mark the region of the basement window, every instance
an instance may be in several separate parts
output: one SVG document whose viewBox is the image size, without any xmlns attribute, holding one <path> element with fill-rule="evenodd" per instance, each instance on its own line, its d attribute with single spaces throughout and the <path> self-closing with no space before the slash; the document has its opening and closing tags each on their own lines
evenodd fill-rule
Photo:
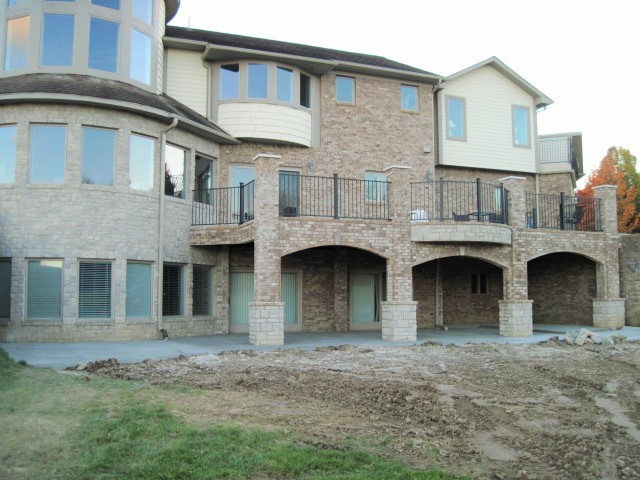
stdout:
<svg viewBox="0 0 640 480">
<path fill-rule="evenodd" d="M 488 275 L 485 273 L 471 273 L 471 293 L 475 295 L 484 295 L 488 294 Z"/>
</svg>

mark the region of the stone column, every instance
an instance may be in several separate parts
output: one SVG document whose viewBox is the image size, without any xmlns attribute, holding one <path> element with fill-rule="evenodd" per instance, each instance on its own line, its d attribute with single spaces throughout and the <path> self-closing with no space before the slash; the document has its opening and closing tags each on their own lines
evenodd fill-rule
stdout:
<svg viewBox="0 0 640 480">
<path fill-rule="evenodd" d="M 619 243 L 617 221 L 617 187 L 612 185 L 602 185 L 594 188 L 594 197 L 599 200 L 601 225 L 605 238 L 606 259 L 604 263 L 597 266 L 597 298 L 593 299 L 593 325 L 598 328 L 619 329 L 625 325 L 625 299 L 620 298 L 619 257 L 618 253 Z"/>
<path fill-rule="evenodd" d="M 229 246 L 224 246 L 216 247 L 216 262 L 214 278 L 215 289 L 214 328 L 214 334 L 229 334 L 229 280 L 230 276 L 229 271 Z"/>
<path fill-rule="evenodd" d="M 381 303 L 382 340 L 394 341 L 416 341 L 417 335 L 417 302 L 413 301 L 413 288 L 412 265 L 410 242 L 410 212 L 411 206 L 410 167 L 400 166 L 392 166 L 384 170 L 391 185 L 389 195 L 391 219 L 390 234 L 392 245 L 387 262 L 387 301 Z"/>
<path fill-rule="evenodd" d="M 504 292 L 504 299 L 499 302 L 499 316 L 500 336 L 517 337 L 531 336 L 533 331 L 532 308 L 534 302 L 528 299 L 528 290 L 527 267 L 526 262 L 520 257 L 518 252 L 522 250 L 517 231 L 524 229 L 526 220 L 526 196 L 524 186 L 525 177 L 508 176 L 499 180 L 508 191 L 508 225 L 514 229 L 510 267 L 503 272 Z"/>
<path fill-rule="evenodd" d="M 256 173 L 254 215 L 255 229 L 254 252 L 254 302 L 249 305 L 249 340 L 252 345 L 284 345 L 284 305 L 281 301 L 281 260 L 278 229 L 279 221 L 278 215 L 279 185 L 278 169 L 281 163 L 278 155 L 259 155 L 254 158 Z"/>
</svg>

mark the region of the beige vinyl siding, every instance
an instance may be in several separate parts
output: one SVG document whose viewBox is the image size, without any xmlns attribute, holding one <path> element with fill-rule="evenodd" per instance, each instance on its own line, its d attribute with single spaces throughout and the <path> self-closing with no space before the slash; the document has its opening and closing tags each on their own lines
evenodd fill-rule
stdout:
<svg viewBox="0 0 640 480">
<path fill-rule="evenodd" d="M 533 97 L 492 67 L 485 66 L 452 80 L 447 81 L 445 89 L 440 92 L 439 113 L 442 143 L 441 164 L 446 165 L 532 173 L 536 171 L 535 119 L 536 109 Z M 446 120 L 447 96 L 451 96 L 464 98 L 466 103 L 466 141 L 447 140 Z M 513 147 L 513 128 L 512 117 L 514 105 L 528 107 L 530 114 L 530 148 Z"/>
<path fill-rule="evenodd" d="M 167 77 L 166 81 L 167 89 L 167 94 L 191 108 L 202 115 L 207 116 L 207 96 L 208 91 L 207 74 L 208 70 L 203 66 L 201 58 L 201 53 L 197 52 L 174 49 L 168 49 L 166 58 L 167 64 Z"/>
</svg>

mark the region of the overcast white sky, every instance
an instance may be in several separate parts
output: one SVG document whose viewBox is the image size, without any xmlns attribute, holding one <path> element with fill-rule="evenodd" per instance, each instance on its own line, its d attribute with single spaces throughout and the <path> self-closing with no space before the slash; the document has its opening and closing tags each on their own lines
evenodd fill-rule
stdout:
<svg viewBox="0 0 640 480">
<path fill-rule="evenodd" d="M 517 0 L 398 1 L 390 2 L 331 0 L 310 1 L 298 0 L 238 0 L 232 1 L 182 0 L 178 14 L 171 24 L 384 56 L 437 74 L 448 75 L 495 55 L 556 102 L 538 115 L 539 134 L 582 131 L 583 138 L 585 170 L 595 168 L 610 146 L 622 146 L 640 157 L 640 124 L 637 120 L 640 109 L 640 42 L 638 34 L 639 3 L 635 0 L 609 0 L 602 2 L 567 0 L 539 0 L 532 2 Z"/>
</svg>

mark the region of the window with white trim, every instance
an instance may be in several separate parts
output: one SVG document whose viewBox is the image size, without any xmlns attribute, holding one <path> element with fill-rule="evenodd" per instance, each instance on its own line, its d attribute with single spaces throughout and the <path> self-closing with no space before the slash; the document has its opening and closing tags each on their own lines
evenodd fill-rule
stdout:
<svg viewBox="0 0 640 480">
<path fill-rule="evenodd" d="M 126 293 L 126 316 L 130 318 L 145 318 L 152 316 L 152 265 L 149 263 L 135 262 L 127 262 Z"/>
<path fill-rule="evenodd" d="M 165 263 L 163 267 L 163 289 L 162 310 L 163 316 L 179 316 L 183 315 L 184 296 L 183 275 L 184 266 L 175 264 L 169 264 Z"/>
<path fill-rule="evenodd" d="M 336 76 L 336 101 L 343 103 L 355 104 L 355 78 L 340 76 Z"/>
<path fill-rule="evenodd" d="M 93 69 L 115 73 L 118 71 L 118 65 L 119 35 L 120 25 L 116 22 L 110 21 L 95 17 L 90 17 L 89 50 L 88 66 Z"/>
<path fill-rule="evenodd" d="M 447 125 L 447 139 L 451 140 L 466 141 L 466 102 L 464 98 L 446 96 L 446 105 L 447 113 L 446 117 Z"/>
<path fill-rule="evenodd" d="M 73 62 L 75 16 L 67 14 L 44 14 L 43 19 L 41 54 L 40 62 L 41 66 L 72 66 Z"/>
<path fill-rule="evenodd" d="M 209 315 L 213 312 L 211 306 L 212 300 L 212 292 L 211 288 L 212 280 L 212 270 L 211 266 L 195 265 L 193 267 L 193 315 Z"/>
<path fill-rule="evenodd" d="M 4 65 L 4 70 L 8 71 L 17 69 L 26 68 L 28 64 L 30 28 L 30 16 L 23 16 L 7 20 L 6 25 Z"/>
<path fill-rule="evenodd" d="M 409 85 L 401 85 L 401 110 L 417 112 L 418 110 L 418 87 Z"/>
<path fill-rule="evenodd" d="M 134 18 L 143 22 L 150 25 L 152 24 L 153 14 L 153 0 L 133 0 L 132 5 L 132 12 Z"/>
<path fill-rule="evenodd" d="M 165 147 L 165 195 L 185 199 L 185 177 L 186 153 L 184 149 L 168 144 Z"/>
<path fill-rule="evenodd" d="M 513 106 L 512 110 L 513 128 L 513 144 L 517 147 L 529 148 L 530 146 L 529 108 L 517 106 Z"/>
<path fill-rule="evenodd" d="M 78 317 L 88 319 L 111 319 L 111 306 L 112 290 L 111 286 L 112 280 L 112 266 L 111 262 L 79 261 L 79 286 Z"/>
<path fill-rule="evenodd" d="M 248 68 L 248 97 L 258 99 L 268 99 L 268 77 L 269 69 L 267 64 L 257 63 L 249 63 Z"/>
<path fill-rule="evenodd" d="M 29 260 L 27 268 L 27 319 L 44 320 L 61 320 L 62 316 L 62 293 L 63 271 L 63 264 L 62 260 L 54 259 L 43 259 L 39 260 Z"/>
<path fill-rule="evenodd" d="M 151 83 L 152 45 L 152 41 L 151 37 L 132 27 L 131 32 L 130 67 L 130 76 L 132 79 L 148 85 Z"/>
<path fill-rule="evenodd" d="M 293 102 L 293 71 L 294 70 L 278 66 L 276 69 L 277 99 L 277 100 L 285 102 Z"/>
</svg>

